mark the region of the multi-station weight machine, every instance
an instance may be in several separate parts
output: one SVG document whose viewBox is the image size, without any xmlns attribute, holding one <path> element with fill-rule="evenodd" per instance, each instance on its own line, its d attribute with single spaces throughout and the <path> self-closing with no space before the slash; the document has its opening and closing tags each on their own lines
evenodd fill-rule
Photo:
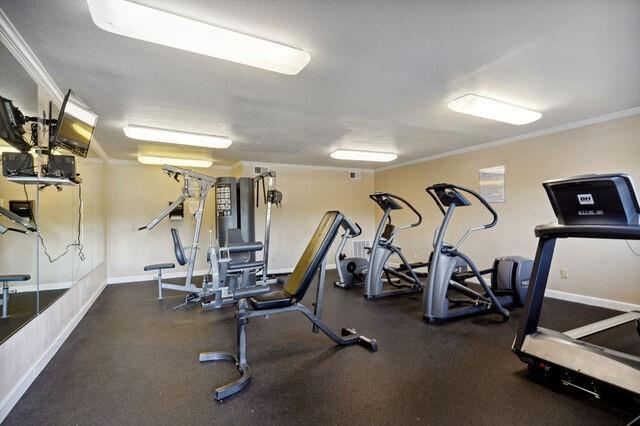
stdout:
<svg viewBox="0 0 640 426">
<path fill-rule="evenodd" d="M 268 277 L 268 253 L 272 204 L 280 205 L 283 195 L 275 189 L 276 172 L 271 171 L 252 177 L 213 177 L 186 169 L 165 165 L 163 171 L 178 181 L 182 178 L 183 185 L 181 193 L 176 200 L 151 221 L 137 230 L 152 229 L 188 199 L 198 199 L 198 204 L 193 216 L 195 220 L 195 227 L 191 244 L 186 254 L 177 229 L 171 229 L 177 263 L 188 267 L 184 285 L 162 282 L 162 270 L 176 268 L 174 263 L 147 265 L 144 270 L 154 270 L 158 272 L 158 298 L 162 300 L 162 289 L 168 289 L 190 293 L 187 297 L 188 302 L 202 302 L 204 308 L 219 308 L 232 301 L 228 293 L 228 287 L 255 285 L 257 272 L 263 272 L 259 283 L 264 284 L 272 283 Z M 215 187 L 216 240 L 211 240 L 207 252 L 207 259 L 210 265 L 208 274 L 204 275 L 201 287 L 192 282 L 198 251 L 204 211 L 208 192 Z M 265 234 L 263 243 L 255 243 L 255 218 L 254 193 L 257 206 L 260 199 L 259 189 L 261 188 L 266 206 Z M 263 250 L 263 261 L 255 261 L 255 251 Z M 218 266 L 209 261 L 213 258 L 225 266 L 225 271 L 219 271 Z M 220 275 L 225 277 L 222 283 L 219 279 Z"/>
</svg>

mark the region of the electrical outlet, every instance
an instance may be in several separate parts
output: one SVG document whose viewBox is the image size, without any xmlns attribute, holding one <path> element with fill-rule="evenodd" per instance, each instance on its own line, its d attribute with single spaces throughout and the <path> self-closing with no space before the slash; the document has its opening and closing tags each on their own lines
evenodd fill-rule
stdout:
<svg viewBox="0 0 640 426">
<path fill-rule="evenodd" d="M 560 269 L 560 274 L 561 278 L 566 279 L 568 278 L 568 273 L 567 269 Z"/>
</svg>

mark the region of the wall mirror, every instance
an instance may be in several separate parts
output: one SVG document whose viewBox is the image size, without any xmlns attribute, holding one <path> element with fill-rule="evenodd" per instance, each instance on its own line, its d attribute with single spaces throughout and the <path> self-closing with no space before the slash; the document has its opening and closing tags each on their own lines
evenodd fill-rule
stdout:
<svg viewBox="0 0 640 426">
<path fill-rule="evenodd" d="M 0 181 L 0 244 L 0 313 L 0 344 L 37 315 L 43 312 L 85 276 L 105 261 L 105 221 L 104 185 L 106 177 L 105 164 L 90 149 L 87 158 L 74 156 L 79 180 L 60 184 L 46 182 L 41 178 L 47 175 L 41 165 L 50 164 L 52 156 L 35 149 L 32 153 L 34 177 L 19 178 L 4 171 Z M 51 107 L 51 118 L 57 118 L 61 107 L 52 101 L 45 90 L 37 85 L 21 65 L 4 46 L 0 45 L 0 96 L 8 100 L 26 116 L 35 117 L 48 116 Z M 32 133 L 38 134 L 38 146 L 47 147 L 52 129 L 39 122 L 33 126 L 27 122 L 23 127 L 25 141 L 32 142 Z M 7 141 L 10 135 L 0 133 L 0 152 L 18 152 Z M 63 155 L 74 155 L 74 146 L 59 146 L 53 153 L 61 161 Z M 3 158 L 3 167 L 11 163 Z"/>
</svg>

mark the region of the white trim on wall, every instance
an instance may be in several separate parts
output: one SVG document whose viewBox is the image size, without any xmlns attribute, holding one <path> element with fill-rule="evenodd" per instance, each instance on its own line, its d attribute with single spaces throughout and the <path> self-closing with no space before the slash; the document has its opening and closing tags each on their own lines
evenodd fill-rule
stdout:
<svg viewBox="0 0 640 426">
<path fill-rule="evenodd" d="M 545 293 L 545 297 L 568 301 L 593 306 L 626 312 L 635 311 L 640 311 L 640 305 L 596 297 L 583 295 L 556 290 L 546 289 Z"/>
<path fill-rule="evenodd" d="M 104 280 L 78 311 L 51 342 L 44 352 L 37 359 L 34 363 L 27 368 L 20 378 L 0 402 L 0 421 L 1 423 L 50 361 L 106 287 L 106 283 Z M 50 326 L 52 317 L 58 320 L 65 315 L 60 313 L 66 309 L 65 303 L 75 303 L 79 298 L 78 294 L 85 293 L 91 286 L 91 281 L 95 279 L 91 274 L 99 274 L 104 265 L 101 265 L 81 280 L 71 291 L 76 291 L 76 294 L 65 293 L 53 304 L 34 318 L 2 344 L 10 346 L 15 339 L 23 340 L 23 334 L 32 332 L 34 327 L 53 331 Z M 27 358 L 30 354 L 10 353 L 4 352 L 4 356 L 23 356 Z M 25 349 L 20 346 L 13 349 Z M 42 324 L 49 324 L 48 328 Z"/>
<path fill-rule="evenodd" d="M 337 166 L 329 166 L 307 165 L 298 164 L 278 163 L 261 162 L 247 161 L 242 160 L 237 162 L 244 166 L 248 166 L 252 167 L 257 166 L 266 166 L 272 168 L 295 168 L 299 169 L 320 170 L 328 170 L 344 172 L 345 171 L 354 171 L 364 173 L 374 173 L 374 169 L 341 167 Z"/>
<path fill-rule="evenodd" d="M 64 98 L 64 94 L 47 71 L 43 65 L 2 9 L 0 9 L 0 41 L 18 61 L 36 84 L 45 90 L 57 106 L 61 106 Z M 102 160 L 107 160 L 108 156 L 98 141 L 94 137 L 91 142 L 91 148 Z"/>
<path fill-rule="evenodd" d="M 2 9 L 0 9 L 0 40 L 36 83 L 44 89 L 58 105 L 61 105 L 64 97 L 62 92 L 34 53 L 12 23 Z"/>
<path fill-rule="evenodd" d="M 16 291 L 16 293 L 30 292 L 41 291 L 54 290 L 67 289 L 72 287 L 74 283 L 70 281 L 68 282 L 63 282 L 42 284 L 16 285 L 12 286 L 11 289 Z"/>
<path fill-rule="evenodd" d="M 484 143 L 420 158 L 405 162 L 376 168 L 374 172 L 380 172 L 399 168 L 411 165 L 423 163 L 438 159 L 466 153 L 525 140 L 593 125 L 636 115 L 640 115 L 640 106 L 624 110 L 556 126 L 549 128 L 498 140 Z"/>
<path fill-rule="evenodd" d="M 108 159 L 107 164 L 117 165 L 134 166 L 149 167 L 153 167 L 159 168 L 163 167 L 159 165 L 143 164 L 135 160 Z M 213 170 L 218 171 L 231 172 L 233 166 L 221 165 L 215 165 L 215 164 L 210 167 L 206 168 L 199 168 L 196 170 Z"/>
<path fill-rule="evenodd" d="M 118 284 L 123 284 L 141 282 L 156 280 L 157 274 L 153 273 L 154 274 L 143 274 L 131 276 L 112 277 L 107 280 L 107 285 Z M 181 278 L 186 277 L 186 271 L 178 271 L 176 272 L 163 272 L 163 279 L 172 278 Z M 293 272 L 294 267 L 286 267 L 288 268 L 271 269 L 268 274 L 288 274 Z M 194 270 L 194 276 L 201 276 L 207 273 L 209 270 Z M 335 264 L 327 264 L 327 270 L 331 270 L 336 269 Z"/>
</svg>

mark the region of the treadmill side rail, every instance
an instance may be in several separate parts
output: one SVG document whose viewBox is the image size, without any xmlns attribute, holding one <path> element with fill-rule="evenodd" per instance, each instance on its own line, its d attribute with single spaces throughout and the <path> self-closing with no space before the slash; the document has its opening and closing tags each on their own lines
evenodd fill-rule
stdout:
<svg viewBox="0 0 640 426">
<path fill-rule="evenodd" d="M 633 311 L 625 313 L 590 324 L 564 332 L 565 335 L 575 339 L 580 339 L 585 337 L 591 335 L 637 320 L 640 318 L 640 312 Z"/>
<path fill-rule="evenodd" d="M 563 333 L 539 327 L 536 333 L 526 336 L 521 349 L 517 351 L 518 355 L 541 360 L 546 363 L 552 364 L 585 375 L 589 376 L 606 383 L 640 395 L 640 357 L 635 356 L 570 338 Z"/>
</svg>

